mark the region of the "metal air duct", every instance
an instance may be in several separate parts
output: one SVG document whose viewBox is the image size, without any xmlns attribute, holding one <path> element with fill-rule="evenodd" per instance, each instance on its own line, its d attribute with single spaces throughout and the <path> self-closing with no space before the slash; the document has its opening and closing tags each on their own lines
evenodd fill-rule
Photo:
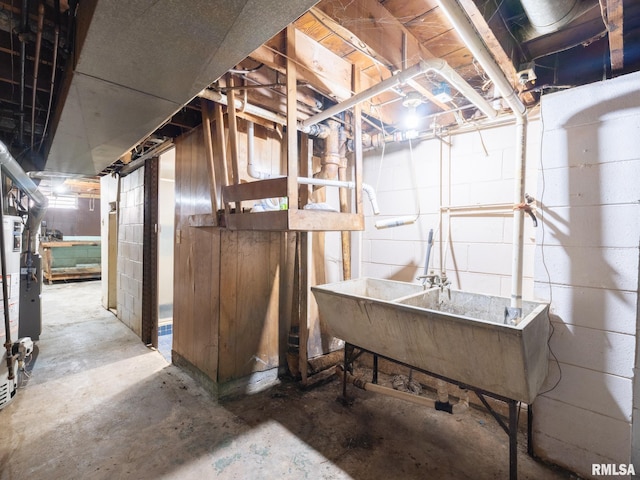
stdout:
<svg viewBox="0 0 640 480">
<path fill-rule="evenodd" d="M 48 203 L 47 199 L 38 189 L 38 188 L 31 178 L 27 175 L 20 165 L 11 154 L 6 145 L 0 140 L 0 165 L 5 172 L 22 191 L 34 202 L 29 211 L 27 226 L 31 233 L 28 247 L 30 252 L 35 252 L 35 247 L 36 235 L 34 234 L 38 229 L 41 221 L 47 209 Z"/>
</svg>

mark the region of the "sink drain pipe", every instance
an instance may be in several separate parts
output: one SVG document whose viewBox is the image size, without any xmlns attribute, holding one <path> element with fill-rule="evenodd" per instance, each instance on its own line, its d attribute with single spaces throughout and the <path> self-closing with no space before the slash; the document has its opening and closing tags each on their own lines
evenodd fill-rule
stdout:
<svg viewBox="0 0 640 480">
<path fill-rule="evenodd" d="M 452 414 L 456 414 L 461 413 L 467 410 L 469 406 L 468 394 L 466 390 L 460 390 L 464 393 L 456 404 L 451 404 L 445 391 L 443 394 L 439 385 L 438 400 L 428 398 L 396 390 L 373 383 L 367 381 L 344 371 L 342 365 L 336 367 L 336 375 L 341 376 L 346 375 L 346 381 L 361 389 L 385 395 L 399 399 L 411 402 L 415 404 Z"/>
<path fill-rule="evenodd" d="M 514 181 L 514 205 L 518 205 L 524 201 L 524 175 L 526 167 L 527 110 L 501 68 L 496 62 L 480 36 L 457 0 L 438 0 L 438 4 L 466 46 L 484 70 L 516 117 L 516 147 Z M 512 277 L 511 300 L 507 315 L 510 324 L 518 324 L 522 314 L 522 286 L 523 262 L 524 214 L 522 210 L 514 209 L 513 237 Z"/>
</svg>

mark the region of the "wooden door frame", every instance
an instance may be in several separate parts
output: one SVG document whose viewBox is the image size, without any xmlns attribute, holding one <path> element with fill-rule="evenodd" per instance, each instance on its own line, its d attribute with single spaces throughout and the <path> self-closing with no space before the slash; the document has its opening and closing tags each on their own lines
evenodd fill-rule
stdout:
<svg viewBox="0 0 640 480">
<path fill-rule="evenodd" d="M 158 287 L 157 283 L 158 275 L 158 196 L 159 174 L 159 157 L 155 156 L 145 161 L 144 178 L 144 214 L 143 237 L 143 275 L 142 298 L 142 322 L 141 335 L 143 343 L 158 348 Z"/>
</svg>

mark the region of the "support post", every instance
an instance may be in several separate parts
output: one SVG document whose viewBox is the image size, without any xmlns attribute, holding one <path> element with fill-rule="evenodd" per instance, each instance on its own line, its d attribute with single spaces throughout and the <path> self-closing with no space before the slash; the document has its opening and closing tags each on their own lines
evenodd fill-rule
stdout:
<svg viewBox="0 0 640 480">
<path fill-rule="evenodd" d="M 227 163 L 227 150 L 226 148 L 227 142 L 224 129 L 224 121 L 222 105 L 217 102 L 214 107 L 214 116 L 216 127 L 216 134 L 217 144 L 219 145 L 220 153 L 220 161 L 222 174 L 221 177 L 221 185 L 226 186 L 230 184 Z"/>
</svg>

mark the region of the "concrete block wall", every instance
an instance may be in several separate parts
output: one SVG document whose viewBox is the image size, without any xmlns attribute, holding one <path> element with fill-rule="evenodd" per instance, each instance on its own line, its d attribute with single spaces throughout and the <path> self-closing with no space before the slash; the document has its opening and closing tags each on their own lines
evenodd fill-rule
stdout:
<svg viewBox="0 0 640 480">
<path fill-rule="evenodd" d="M 373 216 L 369 205 L 365 201 L 366 229 L 362 236 L 362 276 L 414 281 L 424 267 L 429 228 L 434 230 L 434 242 L 429 265 L 438 273 L 441 257 L 453 287 L 472 292 L 509 296 L 511 288 L 512 231 L 513 222 L 515 147 L 516 139 L 515 124 L 444 137 L 446 144 L 436 139 L 413 143 L 410 149 L 408 142 L 388 144 L 384 154 L 379 150 L 367 152 L 364 163 L 364 181 L 376 187 L 381 213 L 377 218 Z M 536 196 L 536 173 L 540 144 L 540 122 L 532 119 L 528 129 L 526 192 Z M 535 232 L 531 220 L 525 216 L 524 298 L 533 297 L 533 265 Z M 500 211 L 490 215 L 480 215 L 478 211 L 454 214 L 449 220 L 445 213 L 440 224 L 440 206 L 463 206 L 488 204 L 508 204 Z M 374 228 L 375 220 L 416 214 L 419 201 L 420 216 L 416 224 L 381 230 Z M 448 235 L 450 246 L 445 253 L 444 247 Z M 415 176 L 411 166 L 411 151 L 415 167 Z"/>
<path fill-rule="evenodd" d="M 632 74 L 607 81 L 544 96 L 542 102 L 543 136 L 538 191 L 543 213 L 542 226 L 538 231 L 534 270 L 535 296 L 551 303 L 552 322 L 555 329 L 550 345 L 558 360 L 562 375 L 556 388 L 538 398 L 535 403 L 534 432 L 535 451 L 541 456 L 591 479 L 592 463 L 628 463 L 635 459 L 635 471 L 639 472 L 638 400 L 633 398 L 638 320 L 638 284 L 640 221 L 640 97 L 638 90 L 640 75 Z M 551 362 L 546 388 L 551 388 L 560 377 L 556 363 Z"/>
<path fill-rule="evenodd" d="M 140 336 L 142 323 L 142 291 L 143 269 L 143 233 L 144 211 L 144 166 L 121 179 L 119 209 L 117 281 L 117 313 L 119 319 Z"/>
</svg>

